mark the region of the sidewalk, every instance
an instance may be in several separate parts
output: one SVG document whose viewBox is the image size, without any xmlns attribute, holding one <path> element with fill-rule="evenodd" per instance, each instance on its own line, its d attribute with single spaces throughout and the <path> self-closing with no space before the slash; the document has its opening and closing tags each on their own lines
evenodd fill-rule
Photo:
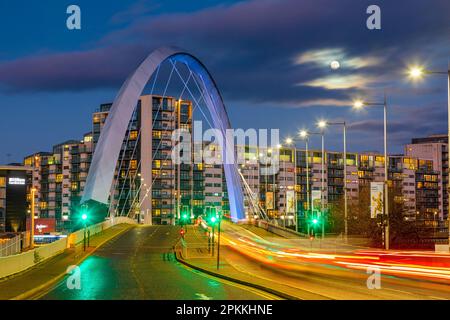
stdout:
<svg viewBox="0 0 450 320">
<path fill-rule="evenodd" d="M 52 258 L 41 263 L 30 269 L 16 275 L 0 280 L 0 300 L 15 299 L 26 299 L 49 286 L 64 276 L 66 272 L 67 267 L 71 265 L 78 265 L 98 248 L 105 243 L 134 226 L 126 224 L 119 224 L 107 229 L 104 231 L 91 237 L 89 248 L 84 252 L 82 243 L 71 249 L 67 249 L 62 253 Z"/>
</svg>

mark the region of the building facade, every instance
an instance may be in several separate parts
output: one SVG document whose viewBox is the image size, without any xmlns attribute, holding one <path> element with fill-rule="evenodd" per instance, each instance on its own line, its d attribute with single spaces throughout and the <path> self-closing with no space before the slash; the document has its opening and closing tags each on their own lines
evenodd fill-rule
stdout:
<svg viewBox="0 0 450 320">
<path fill-rule="evenodd" d="M 30 193 L 31 175 L 32 173 L 31 168 L 18 165 L 9 165 L 5 166 L 0 166 L 0 233 L 10 232 L 15 233 L 23 232 L 27 231 L 27 219 L 30 213 Z"/>
<path fill-rule="evenodd" d="M 439 188 L 439 215 L 441 219 L 448 219 L 449 202 L 448 195 L 449 168 L 448 153 L 448 135 L 432 135 L 432 136 L 421 138 L 416 138 L 412 139 L 411 143 L 405 146 L 405 155 L 423 159 L 428 159 L 433 161 L 433 169 L 437 172 L 439 172 L 438 182 Z"/>
<path fill-rule="evenodd" d="M 146 95 L 140 98 L 125 135 L 116 168 L 107 215 L 126 215 L 148 224 L 175 224 L 183 212 L 192 218 L 204 213 L 207 208 L 215 207 L 216 212 L 229 213 L 228 195 L 222 164 L 218 163 L 176 163 L 171 159 L 174 148 L 182 138 L 173 134 L 182 129 L 193 137 L 192 114 L 192 102 L 169 97 Z M 244 155 L 244 162 L 240 164 L 239 171 L 245 181 L 245 206 L 249 219 L 253 213 L 249 210 L 255 203 L 271 218 L 287 226 L 293 225 L 296 219 L 305 219 L 309 201 L 310 208 L 321 211 L 323 205 L 326 210 L 342 201 L 344 194 L 344 184 L 346 180 L 349 205 L 356 201 L 370 189 L 370 182 L 384 182 L 384 156 L 376 153 L 347 153 L 345 174 L 343 152 L 326 151 L 324 157 L 324 172 L 322 172 L 322 154 L 320 150 L 309 150 L 308 154 L 302 149 L 278 146 L 278 170 L 266 173 L 272 164 L 261 160 L 275 152 L 268 148 L 261 149 L 254 146 L 237 146 L 237 153 Z M 39 218 L 55 218 L 57 231 L 73 230 L 80 207 L 80 201 L 94 151 L 112 104 L 102 104 L 92 117 L 92 130 L 80 140 L 70 140 L 54 146 L 51 152 L 40 152 L 24 158 L 24 164 L 32 168 L 32 180 L 30 185 L 36 188 L 36 213 Z M 413 143 L 405 146 L 405 155 L 389 156 L 389 183 L 399 191 L 394 200 L 404 205 L 404 217 L 408 220 L 442 220 L 447 214 L 446 186 L 448 179 L 448 154 L 446 142 L 442 137 L 432 137 L 424 139 L 413 139 Z M 200 141 L 202 149 L 220 154 L 217 145 Z M 195 157 L 196 147 L 190 156 Z"/>
</svg>

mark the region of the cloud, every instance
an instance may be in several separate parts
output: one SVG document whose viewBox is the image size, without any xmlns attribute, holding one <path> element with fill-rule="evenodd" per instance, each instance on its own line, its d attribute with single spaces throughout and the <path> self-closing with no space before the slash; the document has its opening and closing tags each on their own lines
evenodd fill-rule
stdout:
<svg viewBox="0 0 450 320">
<path fill-rule="evenodd" d="M 433 14 L 417 15 L 417 12 L 425 12 L 427 5 L 418 0 L 409 1 L 407 6 L 392 2 L 382 4 L 383 28 L 380 32 L 370 32 L 365 26 L 366 6 L 362 1 L 348 0 L 317 0 L 313 2 L 293 0 L 272 1 L 268 0 L 254 0 L 206 8 L 191 12 L 169 11 L 163 14 L 146 16 L 149 6 L 140 13 L 141 1 L 111 19 L 118 22 L 129 21 L 121 29 L 110 32 L 93 44 L 92 49 L 69 52 L 58 52 L 37 56 L 26 56 L 0 63 L 0 86 L 17 92 L 34 91 L 72 91 L 102 88 L 118 88 L 126 77 L 151 50 L 161 45 L 177 45 L 185 48 L 199 57 L 211 71 L 227 101 L 245 101 L 251 103 L 305 104 L 314 99 L 347 99 L 358 90 L 365 90 L 374 85 L 382 85 L 396 77 L 390 71 L 400 68 L 410 53 L 419 48 L 425 52 L 433 45 L 433 56 L 443 55 L 438 46 L 448 37 L 448 19 L 445 13 L 450 7 L 449 1 L 435 0 Z M 333 56 L 338 56 L 343 65 L 338 76 L 330 74 L 329 68 L 319 68 Z M 397 21 L 411 21 L 402 24 Z"/>
<path fill-rule="evenodd" d="M 297 103 L 292 105 L 291 107 L 296 108 L 300 108 L 319 107 L 348 107 L 352 105 L 352 101 L 348 100 L 343 100 L 335 99 L 329 98 L 331 99 L 315 99 L 300 101 Z"/>
<path fill-rule="evenodd" d="M 315 87 L 321 87 L 330 90 L 336 90 L 349 89 L 354 88 L 365 89 L 381 80 L 377 78 L 369 75 L 361 75 L 355 74 L 353 75 L 334 75 L 316 79 L 310 80 L 306 82 L 300 83 L 300 85 Z"/>
<path fill-rule="evenodd" d="M 134 20 L 157 9 L 160 5 L 152 3 L 152 4 L 147 3 L 147 1 L 143 0 L 139 0 L 131 5 L 126 9 L 115 14 L 109 19 L 112 24 L 121 24 L 133 21 Z"/>
<path fill-rule="evenodd" d="M 14 92 L 33 91 L 74 91 L 91 90 L 95 88 L 102 88 L 114 86 L 122 82 L 131 70 L 130 65 L 136 65 L 140 58 L 141 60 L 145 51 L 140 46 L 125 46 L 127 47 L 99 48 L 86 51 L 76 51 L 65 53 L 58 53 L 29 57 L 0 64 L 0 82 L 6 90 Z M 110 54 L 113 49 L 115 54 Z"/>
<path fill-rule="evenodd" d="M 372 67 L 380 65 L 383 61 L 382 57 L 368 56 L 360 56 L 362 57 L 352 56 L 354 57 L 348 55 L 343 48 L 324 48 L 326 49 L 313 50 L 304 52 L 298 55 L 294 60 L 294 64 L 300 65 L 301 64 L 313 64 L 320 68 L 324 68 L 329 67 L 332 61 L 338 61 L 341 68 L 348 69 L 359 69 L 367 67 Z"/>
</svg>

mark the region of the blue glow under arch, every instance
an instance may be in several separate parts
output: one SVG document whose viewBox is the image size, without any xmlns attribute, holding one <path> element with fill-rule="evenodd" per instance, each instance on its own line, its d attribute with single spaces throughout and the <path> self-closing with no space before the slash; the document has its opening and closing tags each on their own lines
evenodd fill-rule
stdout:
<svg viewBox="0 0 450 320">
<path fill-rule="evenodd" d="M 186 64 L 200 80 L 199 84 L 209 112 L 213 121 L 213 125 L 223 133 L 225 145 L 234 145 L 226 143 L 226 130 L 232 128 L 221 95 L 212 77 L 206 68 L 197 58 L 181 49 L 170 47 L 161 47 L 152 52 L 126 80 L 115 99 L 100 135 L 92 160 L 82 198 L 81 203 L 92 200 L 107 204 L 114 177 L 114 173 L 125 134 L 134 110 L 145 86 L 160 64 L 169 59 Z M 236 164 L 224 164 L 224 168 L 228 193 L 231 217 L 234 222 L 245 218 L 242 184 Z M 236 152 L 233 150 L 224 150 L 224 160 L 228 152 Z"/>
</svg>

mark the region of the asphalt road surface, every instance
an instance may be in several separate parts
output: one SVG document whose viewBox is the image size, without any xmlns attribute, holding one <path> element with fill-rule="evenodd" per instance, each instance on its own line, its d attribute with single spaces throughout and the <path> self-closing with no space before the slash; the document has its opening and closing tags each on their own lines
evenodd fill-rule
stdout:
<svg viewBox="0 0 450 320">
<path fill-rule="evenodd" d="M 63 300 L 79 299 L 83 300 L 102 299 L 153 299 L 228 300 L 249 299 L 254 300 L 269 299 L 274 297 L 266 293 L 212 277 L 186 267 L 175 260 L 171 249 L 179 237 L 179 229 L 172 226 L 152 226 L 150 227 L 135 227 L 109 242 L 97 250 L 80 265 L 81 275 L 81 289 L 69 289 L 67 285 L 67 277 L 46 292 L 34 298 L 57 300 Z"/>
</svg>

